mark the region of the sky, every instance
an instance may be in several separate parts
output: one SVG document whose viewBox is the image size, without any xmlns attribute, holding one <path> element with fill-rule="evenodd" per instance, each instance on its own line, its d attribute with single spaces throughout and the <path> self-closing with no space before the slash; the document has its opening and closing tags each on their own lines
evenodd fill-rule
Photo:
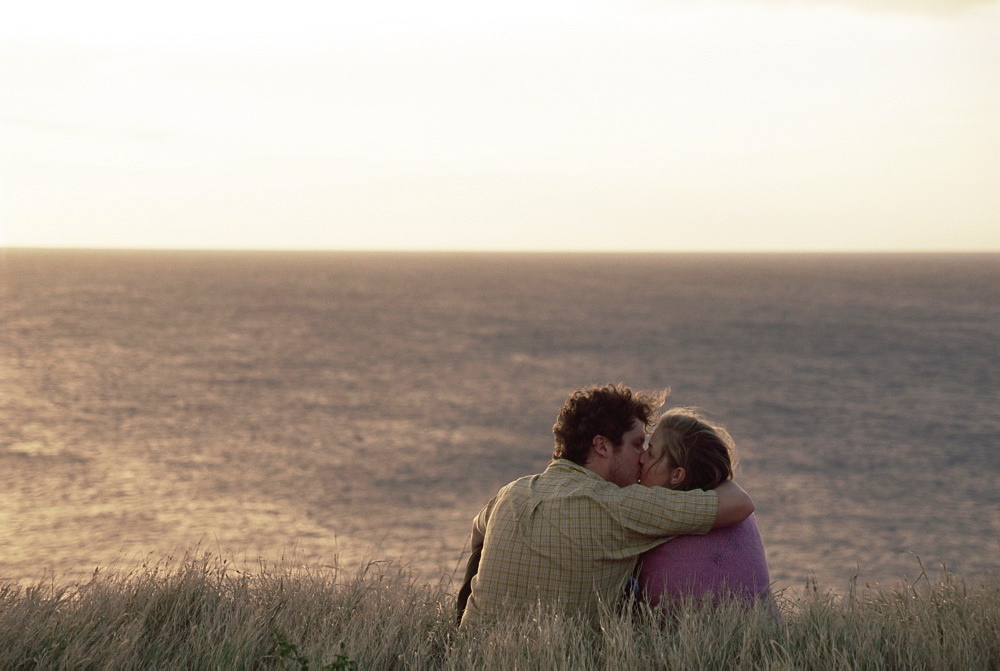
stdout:
<svg viewBox="0 0 1000 671">
<path fill-rule="evenodd" d="M 144 3 L 122 0 L 32 0 L 5 9 L 0 34 L 0 247 L 41 247 L 400 250 L 704 251 L 1000 251 L 1000 2 L 985 0 L 510 0 L 500 4 L 472 1 L 209 0 Z"/>
</svg>

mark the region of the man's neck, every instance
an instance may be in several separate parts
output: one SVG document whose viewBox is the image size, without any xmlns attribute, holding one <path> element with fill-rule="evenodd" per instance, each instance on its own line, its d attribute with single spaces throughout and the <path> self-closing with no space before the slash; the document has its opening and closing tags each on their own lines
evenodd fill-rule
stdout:
<svg viewBox="0 0 1000 671">
<path fill-rule="evenodd" d="M 605 459 L 596 458 L 592 455 L 582 466 L 592 471 L 598 475 L 603 479 L 610 482 L 610 462 Z"/>
</svg>

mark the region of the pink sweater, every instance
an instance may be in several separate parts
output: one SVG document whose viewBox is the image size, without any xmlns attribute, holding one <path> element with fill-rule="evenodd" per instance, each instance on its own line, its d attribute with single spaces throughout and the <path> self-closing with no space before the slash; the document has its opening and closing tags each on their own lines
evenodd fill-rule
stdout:
<svg viewBox="0 0 1000 671">
<path fill-rule="evenodd" d="M 698 597 L 713 593 L 717 603 L 721 594 L 751 602 L 770 593 L 770 582 L 763 543 L 753 514 L 743 522 L 728 528 L 716 529 L 703 536 L 678 536 L 641 555 L 637 567 L 637 577 L 640 593 L 648 595 L 651 605 L 657 605 L 663 594 L 673 598 Z"/>
</svg>

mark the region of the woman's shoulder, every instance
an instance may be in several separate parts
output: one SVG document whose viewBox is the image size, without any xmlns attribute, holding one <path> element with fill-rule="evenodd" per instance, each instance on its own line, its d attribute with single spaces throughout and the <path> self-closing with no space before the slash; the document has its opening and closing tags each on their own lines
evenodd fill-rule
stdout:
<svg viewBox="0 0 1000 671">
<path fill-rule="evenodd" d="M 745 520 L 732 526 L 711 530 L 703 535 L 691 535 L 677 536 L 648 551 L 642 557 L 671 557 L 677 559 L 693 556 L 702 560 L 708 552 L 763 552 L 763 545 L 754 515 L 752 514 Z"/>
</svg>

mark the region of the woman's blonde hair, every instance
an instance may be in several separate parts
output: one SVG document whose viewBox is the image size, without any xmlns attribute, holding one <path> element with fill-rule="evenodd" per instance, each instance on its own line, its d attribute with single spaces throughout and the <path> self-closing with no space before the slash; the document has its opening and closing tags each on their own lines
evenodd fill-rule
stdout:
<svg viewBox="0 0 1000 671">
<path fill-rule="evenodd" d="M 704 417 L 697 408 L 672 408 L 662 415 L 655 430 L 661 432 L 664 453 L 660 458 L 669 458 L 671 467 L 681 467 L 685 469 L 685 479 L 675 488 L 682 490 L 701 489 L 706 490 L 713 489 L 733 477 L 735 466 L 734 441 L 724 427 L 713 423 Z"/>
</svg>

